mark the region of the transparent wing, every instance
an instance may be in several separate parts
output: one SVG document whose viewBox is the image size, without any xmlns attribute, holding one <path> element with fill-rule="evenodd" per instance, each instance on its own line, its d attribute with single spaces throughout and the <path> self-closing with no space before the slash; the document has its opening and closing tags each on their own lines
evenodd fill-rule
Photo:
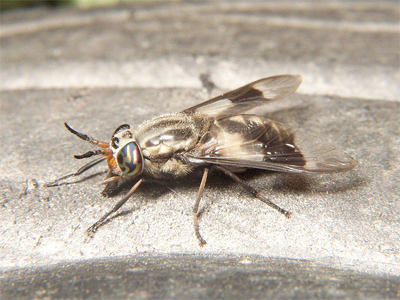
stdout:
<svg viewBox="0 0 400 300">
<path fill-rule="evenodd" d="M 270 77 L 256 81 L 207 101 L 183 111 L 185 113 L 191 114 L 192 113 L 197 112 L 216 118 L 216 119 L 239 114 L 254 108 L 265 104 L 273 100 L 278 100 L 295 92 L 301 82 L 301 76 L 295 75 L 282 75 L 278 76 Z"/>
<path fill-rule="evenodd" d="M 254 115 L 238 115 L 214 121 L 208 132 L 202 137 L 197 147 L 188 153 L 188 159 L 191 163 L 200 164 L 208 163 L 243 168 L 254 168 L 285 172 L 337 172 L 349 170 L 356 166 L 356 161 L 350 156 L 318 138 L 310 135 L 303 131 L 290 129 L 279 123 Z"/>
</svg>

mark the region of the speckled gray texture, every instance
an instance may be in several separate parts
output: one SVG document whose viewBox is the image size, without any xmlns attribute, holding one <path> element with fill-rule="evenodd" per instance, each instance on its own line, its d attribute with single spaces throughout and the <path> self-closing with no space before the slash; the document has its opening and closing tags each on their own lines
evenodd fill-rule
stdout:
<svg viewBox="0 0 400 300">
<path fill-rule="evenodd" d="M 319 260 L 328 264 L 349 265 L 359 270 L 386 271 L 389 265 L 397 273 L 396 257 L 399 244 L 395 229 L 398 224 L 399 208 L 396 204 L 398 192 L 398 157 L 396 115 L 399 105 L 393 102 L 369 101 L 295 95 L 286 100 L 288 107 L 263 115 L 319 135 L 356 157 L 360 164 L 355 170 L 345 173 L 321 175 L 293 175 L 263 172 L 249 172 L 245 178 L 276 202 L 294 213 L 289 221 L 262 203 L 251 198 L 240 188 L 218 173 L 210 178 L 202 204 L 201 230 L 209 245 L 200 250 L 193 231 L 191 210 L 200 178 L 183 179 L 180 183 L 165 183 L 171 188 L 150 186 L 140 189 L 132 200 L 124 208 L 129 214 L 115 219 L 100 230 L 91 242 L 84 243 L 84 230 L 112 206 L 118 198 L 106 199 L 99 195 L 102 187 L 96 184 L 106 175 L 102 174 L 78 184 L 56 188 L 43 188 L 43 184 L 77 169 L 84 162 L 74 160 L 72 156 L 94 148 L 70 134 L 63 126 L 63 121 L 67 121 L 77 129 L 106 141 L 120 123 L 136 124 L 161 112 L 175 111 L 196 103 L 201 94 L 185 89 L 98 89 L 89 91 L 53 90 L 31 90 L 2 92 L 2 119 L 7 131 L 2 131 L 2 139 L 7 146 L 2 154 L 2 190 L 4 201 L 2 221 L 3 251 L 14 254 L 2 260 L 4 267 L 57 261 L 61 258 L 74 259 L 149 252 L 237 253 Z M 90 173 L 107 170 L 104 164 Z M 71 99 L 71 95 L 83 94 L 80 98 Z"/>
<path fill-rule="evenodd" d="M 360 3 L 321 5 L 237 4 L 229 6 L 221 4 L 154 4 L 79 12 L 71 10 L 47 11 L 43 10 L 4 14 L 1 21 L 0 113 L 1 117 L 0 270 L 9 270 L 0 279 L 3 284 L 23 282 L 16 276 L 28 268 L 34 273 L 56 263 L 60 266 L 84 260 L 83 268 L 98 260 L 118 256 L 128 264 L 132 256 L 154 258 L 154 264 L 161 264 L 163 256 L 173 277 L 174 260 L 171 255 L 185 254 L 201 268 L 205 258 L 216 267 L 223 257 L 251 257 L 253 262 L 282 257 L 285 263 L 271 265 L 282 271 L 287 259 L 312 262 L 318 283 L 318 266 L 341 272 L 360 272 L 383 280 L 377 296 L 400 296 L 392 286 L 400 274 L 399 131 L 399 45 L 397 4 L 386 2 L 379 5 Z M 258 171 L 241 174 L 245 179 L 279 205 L 293 212 L 290 221 L 249 195 L 219 172 L 211 175 L 201 205 L 200 231 L 209 244 L 200 249 L 193 231 L 192 209 L 200 178 L 195 176 L 162 186 L 148 185 L 141 188 L 122 210 L 123 214 L 102 227 L 91 242 L 85 239 L 84 231 L 121 197 L 103 198 L 98 184 L 104 176 L 105 163 L 89 172 L 95 175 L 80 183 L 47 189 L 42 185 L 76 169 L 83 164 L 71 157 L 93 148 L 69 133 L 62 125 L 67 120 L 75 129 L 107 141 L 116 127 L 124 123 L 135 125 L 160 114 L 179 111 L 226 90 L 240 86 L 258 78 L 282 73 L 302 74 L 305 80 L 298 93 L 258 111 L 262 115 L 322 137 L 356 158 L 360 165 L 348 173 L 313 175 L 292 175 Z M 338 298 L 337 290 L 322 279 L 321 290 L 329 297 Z M 217 88 L 208 89 L 202 85 L 201 74 L 207 74 Z M 185 296 L 180 289 L 165 296 Z M 342 297 L 354 295 L 349 287 Z M 309 297 L 317 297 L 319 293 L 309 293 Z M 196 297 L 208 296 L 198 292 Z M 295 294 L 281 294 L 287 298 Z M 154 298 L 154 291 L 147 291 Z"/>
</svg>

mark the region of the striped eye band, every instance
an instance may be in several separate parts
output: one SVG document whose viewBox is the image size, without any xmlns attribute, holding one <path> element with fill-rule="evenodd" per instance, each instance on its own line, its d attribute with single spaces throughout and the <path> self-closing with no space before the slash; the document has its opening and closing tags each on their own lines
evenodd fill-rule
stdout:
<svg viewBox="0 0 400 300">
<path fill-rule="evenodd" d="M 121 170 L 125 175 L 129 176 L 133 176 L 141 174 L 143 170 L 143 159 L 140 148 L 138 146 L 135 142 L 130 142 L 123 147 L 117 154 L 117 159 L 118 165 Z"/>
</svg>

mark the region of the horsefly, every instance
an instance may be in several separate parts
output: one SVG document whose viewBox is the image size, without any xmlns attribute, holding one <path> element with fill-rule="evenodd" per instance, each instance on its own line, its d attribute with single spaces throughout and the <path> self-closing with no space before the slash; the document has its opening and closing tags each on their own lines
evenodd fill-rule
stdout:
<svg viewBox="0 0 400 300">
<path fill-rule="evenodd" d="M 221 171 L 243 187 L 253 196 L 289 218 L 292 213 L 279 207 L 241 179 L 236 173 L 251 168 L 291 173 L 314 172 L 338 172 L 350 170 L 355 167 L 356 161 L 345 153 L 300 130 L 294 130 L 279 123 L 260 116 L 243 113 L 274 100 L 278 100 L 295 92 L 301 82 L 301 77 L 294 75 L 282 75 L 262 79 L 177 113 L 162 115 L 140 125 L 135 129 L 127 124 L 120 125 L 113 134 L 110 142 L 100 141 L 73 129 L 65 123 L 66 128 L 73 134 L 86 141 L 99 147 L 99 150 L 90 151 L 82 155 L 74 155 L 77 160 L 99 155 L 101 157 L 88 163 L 76 172 L 60 178 L 47 186 L 57 186 L 60 181 L 73 176 L 78 176 L 104 160 L 107 160 L 108 170 L 103 195 L 110 195 L 117 190 L 122 182 L 130 181 L 132 187 L 118 203 L 87 230 L 88 236 L 93 236 L 100 226 L 106 223 L 109 216 L 117 211 L 130 198 L 143 182 L 152 179 L 172 179 L 185 176 L 199 168 L 204 171 L 193 208 L 194 226 L 195 234 L 201 247 L 207 243 L 199 232 L 198 210 L 210 168 Z"/>
</svg>

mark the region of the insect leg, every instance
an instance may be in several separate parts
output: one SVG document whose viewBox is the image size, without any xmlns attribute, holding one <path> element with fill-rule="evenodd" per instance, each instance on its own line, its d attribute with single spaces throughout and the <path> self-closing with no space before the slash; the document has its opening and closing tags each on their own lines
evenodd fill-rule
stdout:
<svg viewBox="0 0 400 300">
<path fill-rule="evenodd" d="M 256 190 L 249 185 L 235 174 L 222 166 L 217 166 L 215 167 L 219 169 L 222 171 L 231 178 L 242 186 L 254 197 L 260 200 L 279 212 L 283 214 L 285 217 L 290 218 L 292 213 L 281 208 L 274 203 L 263 196 Z"/>
<path fill-rule="evenodd" d="M 101 157 L 90 162 L 85 165 L 77 170 L 76 172 L 63 176 L 50 183 L 45 184 L 44 186 L 47 187 L 52 187 L 57 186 L 59 185 L 59 181 L 72 177 L 74 177 L 80 175 L 88 170 L 106 159 L 105 157 Z"/>
<path fill-rule="evenodd" d="M 127 202 L 127 201 L 137 189 L 141 184 L 143 181 L 143 179 L 140 179 L 120 201 L 108 212 L 104 215 L 96 222 L 90 227 L 86 230 L 87 236 L 92 237 L 99 227 L 100 227 L 106 222 L 104 222 L 111 214 L 115 212 Z"/>
<path fill-rule="evenodd" d="M 99 184 L 107 184 L 112 183 L 118 181 L 122 179 L 122 176 L 113 176 L 111 177 L 110 177 L 100 182 Z"/>
<path fill-rule="evenodd" d="M 205 245 L 206 241 L 204 240 L 200 234 L 199 229 L 198 214 L 198 210 L 200 202 L 204 189 L 208 175 L 209 168 L 205 167 L 203 175 L 201 182 L 198 192 L 197 198 L 195 204 L 193 208 L 194 226 L 195 234 L 198 240 L 201 247 Z"/>
</svg>

